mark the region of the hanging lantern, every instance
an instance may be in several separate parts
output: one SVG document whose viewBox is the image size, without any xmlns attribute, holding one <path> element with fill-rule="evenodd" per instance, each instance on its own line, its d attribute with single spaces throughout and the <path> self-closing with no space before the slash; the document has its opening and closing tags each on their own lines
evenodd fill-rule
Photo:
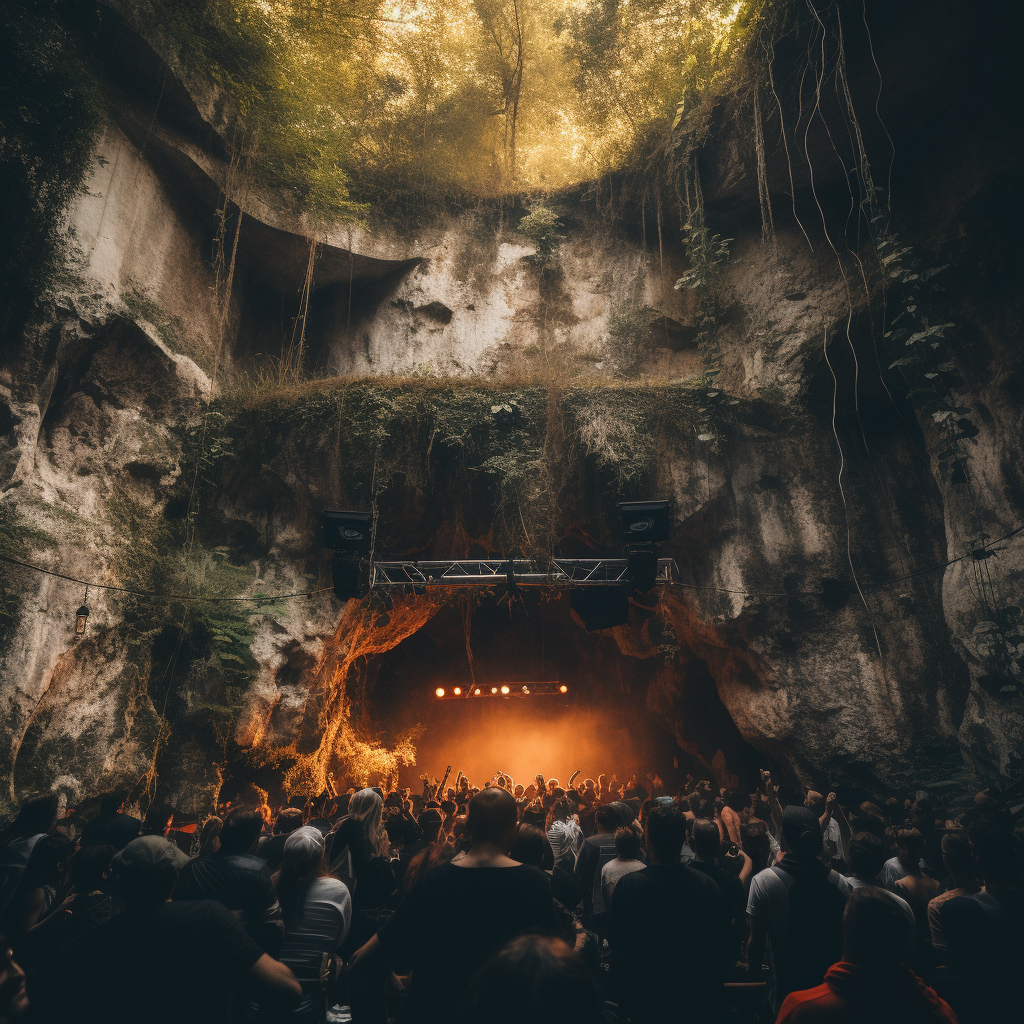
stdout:
<svg viewBox="0 0 1024 1024">
<path fill-rule="evenodd" d="M 86 589 L 85 600 L 76 612 L 75 625 L 75 631 L 76 635 L 81 636 L 85 634 L 87 621 L 89 614 L 89 609 L 86 604 L 88 593 L 88 586 Z"/>
</svg>

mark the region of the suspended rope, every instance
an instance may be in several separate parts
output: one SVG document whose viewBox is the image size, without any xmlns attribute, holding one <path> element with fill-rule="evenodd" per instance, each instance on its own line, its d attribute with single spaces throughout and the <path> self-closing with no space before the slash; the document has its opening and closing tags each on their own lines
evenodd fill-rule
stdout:
<svg viewBox="0 0 1024 1024">
<path fill-rule="evenodd" d="M 180 601 L 188 603 L 271 603 L 281 600 L 297 598 L 310 598 L 323 593 L 332 592 L 334 588 L 328 587 L 310 591 L 248 597 L 205 595 L 167 594 L 84 580 L 5 555 L 0 554 L 0 561 L 63 580 L 96 589 L 129 594 L 134 596 L 163 599 L 169 601 Z"/>
</svg>

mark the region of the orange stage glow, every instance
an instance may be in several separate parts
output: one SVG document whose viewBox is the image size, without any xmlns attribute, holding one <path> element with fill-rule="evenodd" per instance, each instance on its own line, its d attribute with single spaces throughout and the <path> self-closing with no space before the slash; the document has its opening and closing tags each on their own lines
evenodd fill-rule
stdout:
<svg viewBox="0 0 1024 1024">
<path fill-rule="evenodd" d="M 560 688 L 560 692 L 562 693 L 566 693 L 567 691 L 567 686 L 565 685 L 561 685 Z"/>
<path fill-rule="evenodd" d="M 672 756 L 661 748 L 672 743 L 668 734 L 637 726 L 633 716 L 616 709 L 586 709 L 578 705 L 571 707 L 542 700 L 466 701 L 431 701 L 422 737 L 417 741 L 417 765 L 402 770 L 402 785 L 412 785 L 423 770 L 441 777 L 448 764 L 467 773 L 474 785 L 481 785 L 499 769 L 511 775 L 515 783 L 528 784 L 538 772 L 564 780 L 579 768 L 583 773 L 580 780 L 615 773 L 624 780 L 632 770 L 649 771 L 660 769 Z"/>
</svg>

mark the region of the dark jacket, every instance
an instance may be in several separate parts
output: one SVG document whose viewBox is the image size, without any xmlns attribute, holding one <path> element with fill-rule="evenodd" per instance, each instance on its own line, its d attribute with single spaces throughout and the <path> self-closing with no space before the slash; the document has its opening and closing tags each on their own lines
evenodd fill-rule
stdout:
<svg viewBox="0 0 1024 1024">
<path fill-rule="evenodd" d="M 202 900 L 214 900 L 234 912 L 241 912 L 240 921 L 250 937 L 272 956 L 277 957 L 284 937 L 284 925 L 282 913 L 267 864 L 260 857 L 241 854 L 224 854 L 219 852 L 212 857 L 192 859 L 182 870 L 174 894 L 175 901 Z"/>
</svg>

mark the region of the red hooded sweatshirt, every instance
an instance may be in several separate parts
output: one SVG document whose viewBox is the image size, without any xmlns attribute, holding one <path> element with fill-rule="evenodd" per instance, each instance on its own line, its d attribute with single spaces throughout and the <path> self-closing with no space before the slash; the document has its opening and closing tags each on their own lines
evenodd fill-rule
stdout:
<svg viewBox="0 0 1024 1024">
<path fill-rule="evenodd" d="M 826 974 L 823 984 L 815 988 L 791 993 L 781 1007 L 775 1024 L 891 1024 L 957 1024 L 957 1017 L 946 1002 L 903 964 L 888 968 L 864 967 L 847 962 L 833 964 Z"/>
</svg>

